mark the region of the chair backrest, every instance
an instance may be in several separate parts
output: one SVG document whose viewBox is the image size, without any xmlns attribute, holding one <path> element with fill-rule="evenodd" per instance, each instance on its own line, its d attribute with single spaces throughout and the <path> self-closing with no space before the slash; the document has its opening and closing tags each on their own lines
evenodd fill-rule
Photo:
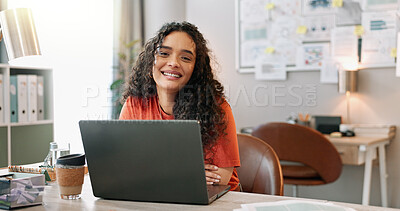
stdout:
<svg viewBox="0 0 400 211">
<path fill-rule="evenodd" d="M 268 123 L 258 127 L 253 130 L 252 135 L 259 138 L 269 144 L 274 149 L 280 160 L 299 162 L 307 165 L 317 171 L 323 180 L 327 183 L 335 181 L 340 176 L 342 168 L 342 162 L 339 154 L 337 150 L 327 138 L 319 132 L 311 128 L 300 125 L 284 123 Z"/>
<path fill-rule="evenodd" d="M 268 194 L 273 195 L 283 195 L 283 179 L 282 172 L 278 157 L 272 148 L 267 144 L 258 138 L 248 135 L 242 134 L 238 134 L 239 153 L 240 155 L 241 166 L 237 168 L 237 171 L 243 191 L 247 192 Z"/>
</svg>

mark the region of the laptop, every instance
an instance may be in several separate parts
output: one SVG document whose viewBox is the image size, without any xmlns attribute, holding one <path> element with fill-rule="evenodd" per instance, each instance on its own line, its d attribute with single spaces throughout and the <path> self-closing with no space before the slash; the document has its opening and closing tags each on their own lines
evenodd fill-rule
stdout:
<svg viewBox="0 0 400 211">
<path fill-rule="evenodd" d="M 230 190 L 230 185 L 207 185 L 205 176 L 202 143 L 199 123 L 195 120 L 81 120 L 79 124 L 94 196 L 106 199 L 177 203 L 192 204 L 209 204 Z"/>
</svg>

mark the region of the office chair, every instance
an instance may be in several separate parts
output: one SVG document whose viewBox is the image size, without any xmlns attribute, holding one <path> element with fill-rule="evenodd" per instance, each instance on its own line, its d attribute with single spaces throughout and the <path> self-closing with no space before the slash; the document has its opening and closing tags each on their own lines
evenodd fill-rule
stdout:
<svg viewBox="0 0 400 211">
<path fill-rule="evenodd" d="M 237 168 L 237 171 L 242 189 L 245 192 L 258 193 L 283 196 L 283 181 L 282 172 L 277 155 L 270 146 L 258 138 L 248 135 L 242 134 L 238 134 L 239 153 L 240 155 L 241 166 Z"/>
<path fill-rule="evenodd" d="M 297 197 L 297 185 L 320 185 L 334 182 L 340 176 L 342 168 L 342 162 L 339 154 L 337 150 L 330 141 L 319 132 L 311 128 L 296 124 L 280 123 L 268 123 L 258 127 L 253 130 L 252 135 L 259 138 L 269 144 L 275 151 L 281 161 L 288 161 L 287 164 L 281 163 L 284 184 L 288 184 L 293 185 L 293 196 Z"/>
</svg>

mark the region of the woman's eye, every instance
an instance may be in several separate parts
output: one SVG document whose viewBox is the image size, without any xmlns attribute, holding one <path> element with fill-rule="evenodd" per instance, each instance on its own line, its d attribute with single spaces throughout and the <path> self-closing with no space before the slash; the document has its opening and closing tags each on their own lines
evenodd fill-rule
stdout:
<svg viewBox="0 0 400 211">
<path fill-rule="evenodd" d="M 160 56 L 165 57 L 169 55 L 167 52 L 159 51 L 158 54 Z"/>
<path fill-rule="evenodd" d="M 182 59 L 182 60 L 189 62 L 193 60 L 189 57 L 186 57 L 185 56 L 181 57 Z"/>
</svg>

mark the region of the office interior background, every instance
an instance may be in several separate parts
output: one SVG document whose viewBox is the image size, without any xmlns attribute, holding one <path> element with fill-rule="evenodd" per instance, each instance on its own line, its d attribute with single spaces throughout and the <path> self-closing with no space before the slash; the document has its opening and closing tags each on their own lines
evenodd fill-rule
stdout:
<svg viewBox="0 0 400 211">
<path fill-rule="evenodd" d="M 120 5 L 122 0 L 109 1 L 79 0 L 60 1 L 40 0 L 13 0 L 8 2 L 2 1 L 2 7 L 31 7 L 33 12 L 43 56 L 37 64 L 50 66 L 54 72 L 54 139 L 61 144 L 71 143 L 71 152 L 83 152 L 78 124 L 80 119 L 111 119 L 111 94 L 109 87 L 113 79 L 113 56 L 118 38 L 114 36 L 116 10 Z M 337 92 L 337 84 L 320 84 L 320 71 L 288 72 L 287 81 L 257 81 L 252 74 L 239 73 L 236 69 L 235 26 L 235 0 L 146 0 L 143 5 L 144 29 L 144 40 L 150 38 L 163 23 L 171 21 L 188 21 L 196 25 L 208 41 L 216 61 L 217 77 L 225 86 L 227 98 L 232 108 L 238 132 L 241 128 L 256 126 L 267 122 L 284 121 L 293 113 L 308 113 L 312 115 L 334 115 L 346 117 L 346 96 Z M 391 124 L 400 127 L 399 101 L 400 97 L 400 77 L 395 77 L 395 67 L 363 69 L 359 71 L 358 92 L 351 95 L 351 123 Z M 361 203 L 363 172 L 363 166 L 345 166 L 339 179 L 331 184 L 311 187 L 299 186 L 299 197 L 355 203 Z M 389 207 L 400 207 L 400 139 L 397 135 L 387 148 L 388 195 Z M 378 168 L 373 166 L 370 205 L 380 205 L 380 194 Z M 285 188 L 285 195 L 291 195 L 291 188 Z"/>
</svg>

